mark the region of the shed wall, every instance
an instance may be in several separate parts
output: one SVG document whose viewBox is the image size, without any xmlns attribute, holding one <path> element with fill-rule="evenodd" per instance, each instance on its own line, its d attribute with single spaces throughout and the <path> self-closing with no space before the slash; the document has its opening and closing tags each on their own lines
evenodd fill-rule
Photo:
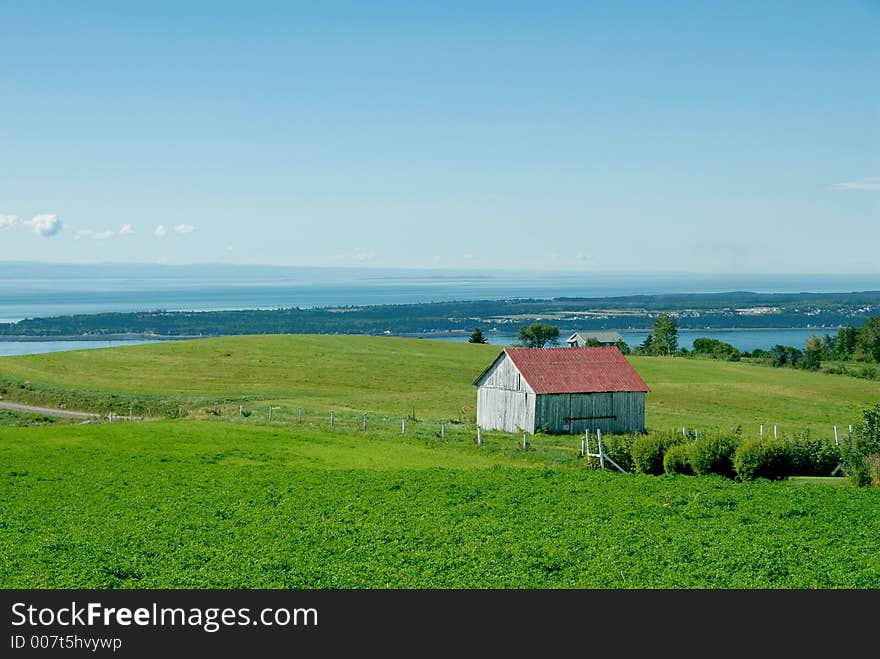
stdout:
<svg viewBox="0 0 880 659">
<path fill-rule="evenodd" d="M 530 433 L 534 433 L 534 423 L 535 395 L 522 391 L 515 391 L 485 386 L 481 386 L 477 391 L 477 424 L 482 428 L 488 430 L 503 430 L 511 432 L 525 431 Z"/>
<path fill-rule="evenodd" d="M 598 428 L 604 433 L 624 433 L 644 431 L 645 397 L 644 392 L 605 392 L 586 394 L 550 394 L 536 396 L 534 427 L 548 432 L 578 434 L 588 429 L 594 431 Z"/>
</svg>

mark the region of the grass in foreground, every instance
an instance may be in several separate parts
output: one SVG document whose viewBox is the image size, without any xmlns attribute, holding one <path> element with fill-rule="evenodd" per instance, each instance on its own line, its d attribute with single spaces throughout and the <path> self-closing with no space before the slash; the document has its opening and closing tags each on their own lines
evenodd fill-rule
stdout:
<svg viewBox="0 0 880 659">
<path fill-rule="evenodd" d="M 718 478 L 656 477 L 611 474 L 569 467 L 543 468 L 539 461 L 395 436 L 360 435 L 203 421 L 164 421 L 151 423 L 0 430 L 0 583 L 1 587 L 196 588 L 557 588 L 880 588 L 879 491 L 848 487 L 796 486 L 786 483 L 735 483 Z"/>
</svg>

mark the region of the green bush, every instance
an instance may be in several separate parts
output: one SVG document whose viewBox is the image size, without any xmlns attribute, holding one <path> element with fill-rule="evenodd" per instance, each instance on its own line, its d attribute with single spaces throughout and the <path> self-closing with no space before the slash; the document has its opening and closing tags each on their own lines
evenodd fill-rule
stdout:
<svg viewBox="0 0 880 659">
<path fill-rule="evenodd" d="M 830 441 L 817 438 L 811 438 L 808 434 L 791 438 L 788 445 L 791 471 L 791 475 L 806 476 L 829 476 L 841 462 L 841 449 Z"/>
<path fill-rule="evenodd" d="M 737 477 L 742 480 L 752 480 L 758 478 L 764 478 L 775 480 L 787 477 L 791 471 L 790 449 L 789 443 L 782 439 L 771 438 L 763 439 L 757 439 L 747 440 L 740 444 L 734 455 L 733 464 Z"/>
<path fill-rule="evenodd" d="M 626 434 L 628 435 L 603 435 L 603 448 L 606 456 L 608 456 L 622 468 L 629 472 L 634 471 L 634 465 L 631 453 L 631 447 L 638 436 Z M 591 432 L 590 447 L 592 452 L 597 452 L 597 447 L 595 434 Z M 591 466 L 599 467 L 599 459 L 591 459 Z"/>
<path fill-rule="evenodd" d="M 663 464 L 664 472 L 668 474 L 679 474 L 694 475 L 695 473 L 691 464 L 691 449 L 695 443 L 680 443 L 668 447 L 663 457 Z"/>
<path fill-rule="evenodd" d="M 664 473 L 664 453 L 671 444 L 670 439 L 653 434 L 639 437 L 633 442 L 631 450 L 632 460 L 636 471 L 643 474 L 658 475 Z"/>
<path fill-rule="evenodd" d="M 730 437 L 719 436 L 704 438 L 696 441 L 690 449 L 690 464 L 697 475 L 704 475 L 712 473 L 732 478 L 735 474 L 733 463 L 733 459 L 737 446 L 737 441 Z"/>
<path fill-rule="evenodd" d="M 842 453 L 844 471 L 854 484 L 861 486 L 871 485 L 880 486 L 880 402 L 872 408 L 863 409 L 863 420 L 859 425 L 853 441 Z"/>
</svg>

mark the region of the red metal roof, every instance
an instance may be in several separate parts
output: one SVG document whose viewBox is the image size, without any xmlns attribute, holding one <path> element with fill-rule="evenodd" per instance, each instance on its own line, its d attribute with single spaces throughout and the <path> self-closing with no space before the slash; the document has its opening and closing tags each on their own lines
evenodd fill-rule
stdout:
<svg viewBox="0 0 880 659">
<path fill-rule="evenodd" d="M 600 347 L 518 348 L 505 348 L 505 352 L 536 394 L 619 392 L 648 392 L 649 388 L 616 346 Z"/>
</svg>

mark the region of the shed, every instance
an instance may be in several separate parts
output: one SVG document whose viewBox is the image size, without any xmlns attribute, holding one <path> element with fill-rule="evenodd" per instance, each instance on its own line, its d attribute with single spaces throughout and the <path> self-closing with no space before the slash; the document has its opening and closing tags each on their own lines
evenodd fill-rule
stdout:
<svg viewBox="0 0 880 659">
<path fill-rule="evenodd" d="M 496 358 L 473 382 L 477 389 L 477 423 L 481 428 L 534 433 L 538 430 L 554 433 L 580 434 L 586 430 L 600 429 L 603 433 L 645 432 L 645 404 L 648 387 L 616 346 L 606 347 L 558 348 L 506 348 Z"/>
<path fill-rule="evenodd" d="M 565 341 L 569 347 L 586 347 L 591 338 L 596 340 L 600 345 L 607 346 L 615 345 L 618 341 L 623 341 L 622 335 L 615 331 L 593 331 L 589 332 L 575 332 Z"/>
</svg>

